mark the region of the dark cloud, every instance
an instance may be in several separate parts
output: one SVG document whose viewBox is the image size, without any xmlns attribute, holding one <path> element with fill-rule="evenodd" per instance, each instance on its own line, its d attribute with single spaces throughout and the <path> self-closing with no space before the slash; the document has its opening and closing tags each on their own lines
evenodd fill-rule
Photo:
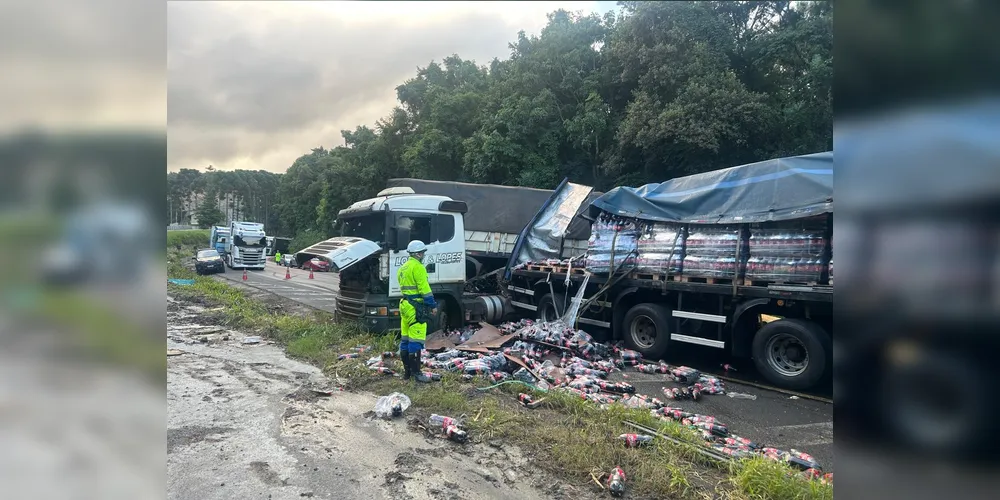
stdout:
<svg viewBox="0 0 1000 500">
<path fill-rule="evenodd" d="M 270 170 L 283 170 L 300 154 L 317 145 L 329 146 L 340 142 L 339 134 L 332 131 L 370 123 L 392 110 L 395 86 L 415 75 L 417 68 L 455 53 L 486 65 L 492 57 L 507 55 L 507 45 L 523 27 L 505 22 L 485 12 L 417 22 L 339 19 L 335 12 L 309 11 L 286 5 L 279 15 L 267 16 L 265 9 L 249 4 L 170 3 L 168 9 L 168 121 L 170 128 L 170 168 L 199 167 L 208 162 L 222 167 L 236 159 L 287 151 L 279 164 L 259 165 Z"/>
</svg>

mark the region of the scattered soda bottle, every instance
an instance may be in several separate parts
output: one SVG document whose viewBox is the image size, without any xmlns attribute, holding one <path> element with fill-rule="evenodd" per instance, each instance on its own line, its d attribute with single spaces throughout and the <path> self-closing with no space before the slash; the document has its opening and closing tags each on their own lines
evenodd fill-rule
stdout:
<svg viewBox="0 0 1000 500">
<path fill-rule="evenodd" d="M 355 353 L 342 354 L 338 356 L 338 360 L 353 359 L 359 358 L 360 354 L 355 352 Z"/>
<path fill-rule="evenodd" d="M 441 365 L 441 369 L 442 368 L 449 371 L 461 371 L 464 366 L 464 360 L 461 358 L 455 358 L 449 360 Z"/>
<path fill-rule="evenodd" d="M 359 346 L 351 348 L 351 351 L 357 353 L 361 353 L 365 352 L 370 349 L 370 346 Z"/>
<path fill-rule="evenodd" d="M 653 436 L 631 433 L 625 434 L 620 434 L 619 439 L 624 441 L 625 445 L 630 448 L 645 445 L 652 442 Z"/>
<path fill-rule="evenodd" d="M 623 382 L 612 383 L 601 381 L 596 384 L 602 389 L 606 391 L 611 392 L 622 394 L 631 394 L 635 392 L 635 388 L 631 385 L 627 383 Z"/>
<path fill-rule="evenodd" d="M 684 384 L 694 384 L 700 379 L 701 375 L 699 371 L 689 367 L 682 366 L 674 368 L 671 372 L 675 381 Z"/>
<path fill-rule="evenodd" d="M 385 358 L 392 358 L 397 357 L 397 353 L 395 352 L 387 351 L 382 353 L 382 357 Z"/>
<path fill-rule="evenodd" d="M 619 497 L 623 495 L 625 491 L 625 480 L 626 480 L 624 471 L 619 467 L 615 467 L 610 473 L 607 480 L 607 487 L 612 496 Z"/>
<path fill-rule="evenodd" d="M 750 449 L 757 449 L 760 447 L 756 443 L 746 438 L 741 437 L 736 435 L 730 434 L 729 436 L 722 439 L 720 441 L 725 444 L 731 446 L 737 446 L 746 447 Z"/>
<path fill-rule="evenodd" d="M 440 374 L 428 371 L 426 371 L 421 373 L 423 376 L 433 381 L 439 381 L 442 379 L 442 375 Z"/>
<path fill-rule="evenodd" d="M 528 408 L 533 408 L 531 409 L 537 408 L 540 402 L 534 399 L 531 395 L 524 393 L 519 393 L 518 398 L 519 402 L 524 406 Z"/>
<path fill-rule="evenodd" d="M 434 358 L 438 361 L 445 361 L 463 356 L 463 352 L 456 349 L 452 349 L 438 354 Z"/>
<path fill-rule="evenodd" d="M 465 443 L 467 440 L 467 433 L 456 425 L 452 424 L 444 428 L 444 433 L 447 438 L 453 441 L 460 443 Z"/>
<path fill-rule="evenodd" d="M 453 418 L 436 414 L 432 414 L 429 418 L 429 421 L 432 426 L 440 426 L 443 434 L 449 439 L 463 444 L 467 439 L 467 434 L 459 426 L 457 421 Z"/>
<path fill-rule="evenodd" d="M 395 375 L 396 373 L 392 370 L 386 367 L 382 366 L 377 366 L 372 368 L 375 372 L 380 374 L 387 375 Z"/>
<path fill-rule="evenodd" d="M 811 455 L 794 449 L 791 449 L 788 454 L 786 459 L 788 463 L 803 470 L 814 469 L 821 469 L 820 465 Z"/>
</svg>

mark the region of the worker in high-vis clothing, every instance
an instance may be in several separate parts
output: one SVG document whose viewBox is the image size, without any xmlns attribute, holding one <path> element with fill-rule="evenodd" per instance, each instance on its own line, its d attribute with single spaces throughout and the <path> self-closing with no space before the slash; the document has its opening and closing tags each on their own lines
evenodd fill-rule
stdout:
<svg viewBox="0 0 1000 500">
<path fill-rule="evenodd" d="M 437 311 L 437 305 L 430 288 L 426 269 L 423 263 L 427 247 L 422 241 L 414 240 L 407 245 L 408 260 L 398 269 L 397 276 L 402 296 L 400 304 L 401 331 L 400 354 L 404 367 L 404 380 L 409 380 L 412 375 L 419 382 L 427 382 L 431 380 L 422 374 L 420 356 L 426 341 L 427 323 Z"/>
</svg>

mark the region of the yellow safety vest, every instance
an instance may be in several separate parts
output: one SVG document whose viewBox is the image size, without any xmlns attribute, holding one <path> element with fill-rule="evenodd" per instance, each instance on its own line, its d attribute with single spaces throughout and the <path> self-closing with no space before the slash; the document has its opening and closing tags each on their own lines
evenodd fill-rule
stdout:
<svg viewBox="0 0 1000 500">
<path fill-rule="evenodd" d="M 426 297 L 428 302 L 433 303 L 434 299 L 429 284 L 426 269 L 420 261 L 415 258 L 411 257 L 398 269 L 397 276 L 401 292 L 405 299 L 415 303 L 423 303 Z"/>
</svg>

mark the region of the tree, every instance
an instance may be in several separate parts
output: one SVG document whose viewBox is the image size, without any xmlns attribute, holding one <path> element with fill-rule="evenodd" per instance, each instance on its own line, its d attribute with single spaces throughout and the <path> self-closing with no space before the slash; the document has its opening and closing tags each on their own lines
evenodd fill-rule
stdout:
<svg viewBox="0 0 1000 500">
<path fill-rule="evenodd" d="M 215 225 L 222 224 L 225 220 L 225 214 L 218 208 L 218 196 L 216 192 L 211 192 L 205 196 L 201 203 L 196 210 L 196 215 L 199 228 L 207 229 Z"/>
<path fill-rule="evenodd" d="M 269 233 L 311 239 L 332 235 L 337 213 L 355 201 L 374 196 L 393 176 L 553 188 L 564 178 L 605 191 L 617 185 L 634 186 L 766 159 L 832 149 L 832 9 L 829 2 L 621 2 L 622 11 L 601 16 L 554 11 L 537 37 L 520 33 L 510 45 L 510 56 L 481 65 L 456 54 L 428 64 L 396 88 L 399 104 L 375 123 L 340 132 L 346 145 L 329 149 L 317 147 L 297 158 L 283 175 L 252 171 L 184 170 L 168 175 L 171 220 L 181 220 L 187 215 L 180 201 L 210 190 L 227 200 L 227 215 L 265 222 Z"/>
</svg>

